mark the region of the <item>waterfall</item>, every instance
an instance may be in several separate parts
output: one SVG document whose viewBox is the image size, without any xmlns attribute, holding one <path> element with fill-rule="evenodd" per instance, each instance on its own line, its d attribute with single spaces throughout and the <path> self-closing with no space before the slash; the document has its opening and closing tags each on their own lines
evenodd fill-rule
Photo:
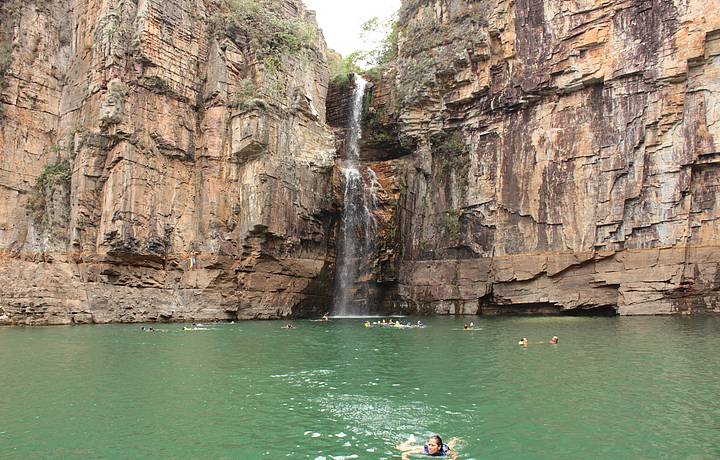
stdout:
<svg viewBox="0 0 720 460">
<path fill-rule="evenodd" d="M 364 95 L 367 82 L 360 75 L 355 75 L 352 111 L 346 148 L 346 159 L 342 161 L 341 170 L 344 180 L 344 205 L 338 247 L 334 307 L 336 316 L 365 314 L 369 313 L 369 303 L 368 290 L 370 285 L 371 263 L 375 249 L 377 225 L 373 213 L 376 203 L 376 192 L 381 187 L 373 170 L 360 163 L 359 147 Z"/>
</svg>

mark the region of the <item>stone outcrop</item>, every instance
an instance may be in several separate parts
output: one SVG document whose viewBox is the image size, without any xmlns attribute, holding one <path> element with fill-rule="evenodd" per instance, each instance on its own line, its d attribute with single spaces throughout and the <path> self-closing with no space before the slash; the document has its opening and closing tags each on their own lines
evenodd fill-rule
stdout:
<svg viewBox="0 0 720 460">
<path fill-rule="evenodd" d="M 718 246 L 720 182 L 720 113 L 720 22 L 718 1 L 562 0 L 406 0 L 400 12 L 398 59 L 385 75 L 393 104 L 384 104 L 385 116 L 399 125 L 398 142 L 414 146 L 403 180 L 398 217 L 402 248 L 398 277 L 398 300 L 406 311 L 453 313 L 583 313 L 658 314 L 720 311 L 720 250 Z"/>
<path fill-rule="evenodd" d="M 0 133 L 0 282 L 0 316 L 5 323 L 18 324 L 167 320 L 196 320 L 300 316 L 326 311 L 332 298 L 332 268 L 336 206 L 331 188 L 335 150 L 333 134 L 325 123 L 325 100 L 329 78 L 322 35 L 300 0 L 247 1 L 157 0 L 107 2 L 52 0 L 23 3 L 13 0 L 2 5 L 0 22 L 2 87 Z"/>
</svg>

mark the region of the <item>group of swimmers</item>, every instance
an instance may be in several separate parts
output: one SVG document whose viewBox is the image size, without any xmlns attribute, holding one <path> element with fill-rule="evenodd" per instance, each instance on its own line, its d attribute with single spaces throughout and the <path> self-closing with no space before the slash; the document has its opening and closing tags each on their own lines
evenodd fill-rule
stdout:
<svg viewBox="0 0 720 460">
<path fill-rule="evenodd" d="M 391 319 L 388 321 L 384 320 L 371 322 L 367 319 L 362 325 L 367 328 L 378 327 L 407 329 L 408 328 L 424 328 L 425 326 L 422 321 L 417 321 L 414 325 L 409 322 L 403 323 Z"/>
<path fill-rule="evenodd" d="M 527 348 L 529 344 L 528 338 L 522 337 L 518 343 L 521 347 Z M 558 344 L 559 339 L 558 336 L 554 336 L 546 343 L 550 344 L 554 345 Z M 544 343 L 546 342 L 538 342 L 540 343 Z"/>
<path fill-rule="evenodd" d="M 205 330 L 206 328 L 206 326 L 204 324 L 200 323 L 192 323 L 192 326 L 190 327 L 183 327 L 184 332 L 185 331 L 198 330 Z"/>
<path fill-rule="evenodd" d="M 320 319 L 312 320 L 310 321 L 314 321 L 325 322 L 330 321 L 329 314 L 325 312 Z M 281 328 L 284 329 L 293 329 L 296 327 L 291 323 L 287 323 Z"/>
</svg>

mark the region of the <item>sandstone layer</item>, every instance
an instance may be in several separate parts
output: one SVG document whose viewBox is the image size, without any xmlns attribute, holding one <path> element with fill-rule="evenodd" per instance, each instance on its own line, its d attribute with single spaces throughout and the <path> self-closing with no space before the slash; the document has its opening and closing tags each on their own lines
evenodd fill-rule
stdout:
<svg viewBox="0 0 720 460">
<path fill-rule="evenodd" d="M 391 101 L 377 106 L 387 123 L 399 124 L 398 143 L 414 147 L 404 174 L 398 217 L 401 242 L 397 300 L 406 311 L 450 313 L 540 313 L 661 314 L 720 311 L 720 249 L 717 244 L 720 225 L 720 21 L 718 0 L 513 0 L 406 0 L 400 12 L 398 59 L 380 83 Z"/>
<path fill-rule="evenodd" d="M 49 0 L 25 3 L 15 0 L 2 4 L 0 30 L 2 40 L 0 152 L 0 322 L 12 324 L 56 324 L 89 322 L 260 318 L 309 315 L 325 310 L 332 298 L 331 279 L 336 208 L 331 187 L 335 154 L 334 137 L 324 121 L 328 76 L 323 36 L 300 0 L 199 0 L 141 1 Z"/>
</svg>

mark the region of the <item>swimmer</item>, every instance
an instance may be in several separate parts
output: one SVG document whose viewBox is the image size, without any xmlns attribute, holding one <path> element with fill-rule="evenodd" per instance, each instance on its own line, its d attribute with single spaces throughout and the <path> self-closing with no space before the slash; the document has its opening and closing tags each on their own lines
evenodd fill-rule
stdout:
<svg viewBox="0 0 720 460">
<path fill-rule="evenodd" d="M 291 324 L 289 323 L 287 324 L 281 328 L 285 329 L 291 329 L 295 327 Z"/>
<path fill-rule="evenodd" d="M 470 322 L 469 326 L 472 330 L 475 326 L 473 322 Z"/>
<path fill-rule="evenodd" d="M 368 328 L 372 327 L 370 322 L 366 320 L 363 324 L 364 326 L 364 327 Z"/>
<path fill-rule="evenodd" d="M 554 336 L 547 342 L 550 344 L 557 344 L 559 339 L 558 336 Z"/>
<path fill-rule="evenodd" d="M 454 437 L 448 444 L 444 444 L 440 436 L 436 435 L 430 437 L 426 443 L 423 446 L 411 445 L 412 440 L 409 440 L 396 446 L 396 448 L 402 452 L 402 460 L 409 460 L 411 454 L 423 454 L 432 457 L 443 457 L 447 456 L 457 460 L 457 454 L 453 449 L 458 440 Z"/>
<path fill-rule="evenodd" d="M 464 323 L 463 329 L 466 330 L 470 329 L 469 328 L 468 324 L 466 323 Z"/>
<path fill-rule="evenodd" d="M 526 338 L 522 338 L 518 343 L 518 345 L 523 346 L 521 347 L 527 348 L 528 346 L 528 339 Z"/>
<path fill-rule="evenodd" d="M 329 321 L 329 318 L 327 313 L 326 313 L 322 316 L 321 321 Z"/>
</svg>

